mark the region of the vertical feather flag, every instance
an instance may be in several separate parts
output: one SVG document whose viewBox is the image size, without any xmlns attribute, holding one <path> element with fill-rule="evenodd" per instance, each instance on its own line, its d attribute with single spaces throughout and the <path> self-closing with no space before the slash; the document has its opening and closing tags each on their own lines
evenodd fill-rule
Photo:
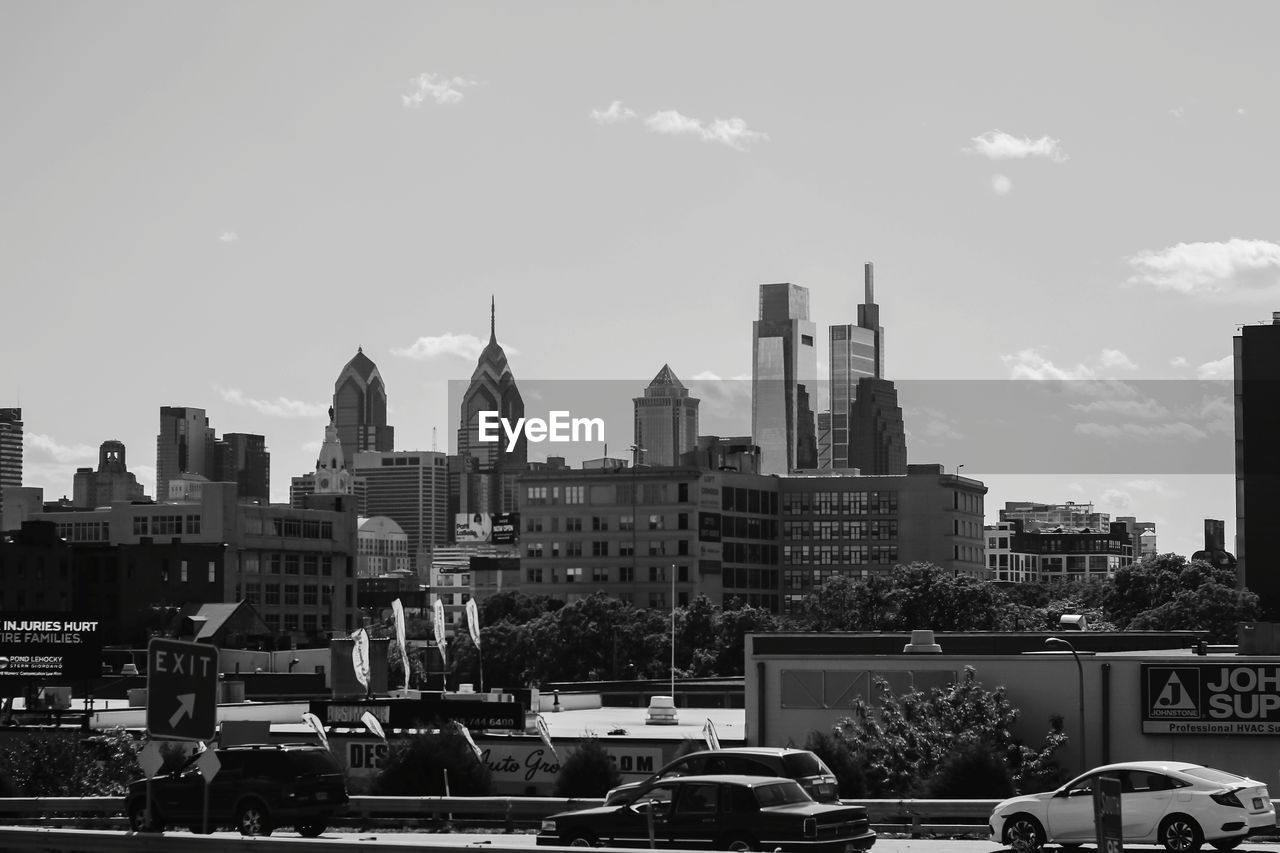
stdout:
<svg viewBox="0 0 1280 853">
<path fill-rule="evenodd" d="M 484 764 L 483 752 L 474 741 L 468 728 L 462 722 L 454 721 L 454 725 L 466 741 L 480 763 Z"/>
<path fill-rule="evenodd" d="M 442 667 L 447 671 L 445 620 L 444 609 L 442 599 L 437 596 L 433 607 L 433 632 L 442 660 Z"/>
<path fill-rule="evenodd" d="M 323 724 L 317 716 L 309 712 L 302 713 L 302 720 L 314 730 L 325 748 L 332 752 Z"/>
<path fill-rule="evenodd" d="M 717 750 L 721 748 L 720 742 L 717 735 L 714 724 L 710 718 L 707 718 L 703 728 L 702 733 L 709 749 L 713 749 Z"/>
<path fill-rule="evenodd" d="M 407 648 L 405 616 L 403 606 L 398 597 L 391 604 L 395 626 L 396 635 L 404 668 L 404 689 L 408 691 L 411 668 Z"/>
<path fill-rule="evenodd" d="M 371 712 L 365 711 L 361 717 L 361 722 L 374 734 L 385 742 L 386 736 L 380 723 Z"/>
<path fill-rule="evenodd" d="M 466 602 L 465 609 L 470 636 L 478 651 L 481 644 L 481 636 L 478 610 L 475 599 L 471 598 Z"/>
<path fill-rule="evenodd" d="M 550 750 L 558 762 L 559 760 L 558 755 L 552 742 L 551 735 L 547 724 L 540 713 L 535 718 L 536 727 L 539 735 L 544 745 Z"/>
<path fill-rule="evenodd" d="M 353 668 L 356 679 L 368 690 L 370 683 L 369 638 L 368 631 L 361 627 L 352 635 L 354 640 L 352 651 Z"/>
</svg>

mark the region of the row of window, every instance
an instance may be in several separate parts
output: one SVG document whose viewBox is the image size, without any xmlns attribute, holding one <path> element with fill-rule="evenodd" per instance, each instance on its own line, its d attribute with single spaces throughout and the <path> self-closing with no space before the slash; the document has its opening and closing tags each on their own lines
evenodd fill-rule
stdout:
<svg viewBox="0 0 1280 853">
<path fill-rule="evenodd" d="M 855 521 L 851 520 L 835 521 L 822 521 L 798 520 L 784 522 L 784 536 L 790 540 L 860 540 L 869 539 L 876 540 L 898 538 L 898 520 Z"/>
<path fill-rule="evenodd" d="M 858 580 L 865 580 L 869 574 L 867 570 L 836 569 L 810 569 L 803 570 L 789 569 L 783 571 L 783 580 L 784 590 L 793 591 L 807 591 L 819 588 L 832 578 L 837 577 L 846 577 Z"/>
<path fill-rule="evenodd" d="M 779 547 L 775 545 L 752 542 L 724 542 L 722 546 L 722 561 L 727 564 L 732 563 L 776 566 L 779 562 Z"/>
<path fill-rule="evenodd" d="M 305 519 L 293 517 L 277 517 L 272 518 L 272 531 L 275 536 L 287 538 L 322 539 L 333 539 L 333 522 L 314 519 Z"/>
<path fill-rule="evenodd" d="M 177 569 L 177 579 L 181 584 L 190 582 L 192 575 L 187 560 L 180 560 Z M 169 583 L 172 576 L 169 561 L 164 561 L 160 568 L 160 578 L 162 583 Z M 206 570 L 206 579 L 208 583 L 216 583 L 216 563 L 208 560 Z"/>
<path fill-rule="evenodd" d="M 332 601 L 333 589 L 332 585 L 260 583 L 245 583 L 243 597 L 252 605 L 281 606 L 308 606 L 329 605 Z"/>
<path fill-rule="evenodd" d="M 610 530 L 612 524 L 618 531 L 631 531 L 637 529 L 634 515 L 626 514 L 613 518 L 606 516 L 592 516 L 590 520 L 590 530 L 597 532 Z M 525 532 L 559 532 L 560 517 L 530 516 L 525 518 Z M 668 529 L 669 523 L 667 517 L 661 514 L 650 514 L 641 518 L 639 529 L 658 530 Z M 564 519 L 565 532 L 580 532 L 584 530 L 584 519 L 580 517 L 570 517 Z M 683 530 L 689 529 L 689 513 L 680 513 L 676 515 L 674 529 Z"/>
<path fill-rule="evenodd" d="M 635 548 L 632 542 L 621 542 L 613 543 L 609 540 L 596 540 L 588 543 L 578 542 L 566 542 L 562 550 L 561 542 L 527 542 L 525 546 L 525 557 L 537 558 L 579 557 L 589 555 L 593 557 L 619 556 L 623 557 L 634 556 Z M 638 544 L 639 552 L 651 556 L 685 556 L 689 554 L 689 539 L 673 540 L 647 540 Z M 617 544 L 616 554 L 612 553 L 612 544 Z"/>
<path fill-rule="evenodd" d="M 639 490 L 633 482 L 593 484 L 588 492 L 586 486 L 525 486 L 525 504 L 530 505 L 574 505 L 579 504 L 606 505 L 688 503 L 689 499 L 689 483 L 649 483 L 639 484 Z M 671 501 L 672 485 L 674 485 L 675 500 Z"/>
<path fill-rule="evenodd" d="M 133 535 L 138 536 L 162 536 L 197 535 L 201 533 L 201 515 L 138 515 L 133 518 Z"/>
<path fill-rule="evenodd" d="M 725 589 L 762 589 L 777 590 L 778 573 L 776 569 L 736 568 L 727 567 L 723 569 L 723 585 Z"/>
<path fill-rule="evenodd" d="M 262 573 L 292 575 L 320 575 L 331 576 L 334 572 L 334 555 L 330 554 L 273 552 L 262 554 L 258 552 L 243 552 L 241 559 L 241 570 L 247 574 L 257 574 Z"/>
<path fill-rule="evenodd" d="M 829 491 L 806 493 L 791 493 L 783 495 L 783 515 L 804 515 L 809 514 L 842 516 L 875 514 L 880 515 L 896 514 L 898 510 L 898 493 L 894 490 L 881 491 Z"/>
<path fill-rule="evenodd" d="M 881 545 L 788 545 L 783 547 L 783 562 L 785 566 L 806 565 L 837 565 L 892 564 L 898 562 L 899 549 L 896 544 Z"/>
<path fill-rule="evenodd" d="M 110 537 L 109 522 L 105 521 L 78 521 L 74 522 L 58 522 L 57 527 L 57 534 L 59 538 L 69 542 L 108 542 Z"/>
<path fill-rule="evenodd" d="M 756 514 L 776 516 L 778 512 L 778 493 L 756 489 L 723 487 L 721 493 L 721 509 L 726 512 L 752 513 Z"/>
</svg>

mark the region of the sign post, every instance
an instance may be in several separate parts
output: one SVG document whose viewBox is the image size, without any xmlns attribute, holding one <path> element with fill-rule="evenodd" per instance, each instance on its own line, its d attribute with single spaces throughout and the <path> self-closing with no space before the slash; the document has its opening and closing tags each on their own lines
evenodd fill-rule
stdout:
<svg viewBox="0 0 1280 853">
<path fill-rule="evenodd" d="M 218 649 L 209 645 L 153 637 L 148 644 L 147 695 L 146 726 L 148 737 L 184 741 L 210 741 L 215 736 L 218 677 Z"/>
<path fill-rule="evenodd" d="M 1123 840 L 1121 806 L 1121 784 L 1119 778 L 1108 776 L 1098 777 L 1097 785 L 1094 789 L 1094 812 L 1098 853 L 1123 853 Z"/>
</svg>

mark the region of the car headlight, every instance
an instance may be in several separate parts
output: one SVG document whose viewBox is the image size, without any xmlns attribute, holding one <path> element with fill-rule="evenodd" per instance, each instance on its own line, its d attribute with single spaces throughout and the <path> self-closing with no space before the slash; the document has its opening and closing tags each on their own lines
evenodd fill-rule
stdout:
<svg viewBox="0 0 1280 853">
<path fill-rule="evenodd" d="M 541 831 L 551 833 L 556 832 L 556 820 L 544 819 L 541 822 Z"/>
</svg>

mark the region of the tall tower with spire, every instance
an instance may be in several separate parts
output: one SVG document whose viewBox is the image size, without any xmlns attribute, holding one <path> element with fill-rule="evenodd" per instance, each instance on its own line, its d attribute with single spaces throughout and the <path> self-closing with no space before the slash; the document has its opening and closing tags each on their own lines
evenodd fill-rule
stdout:
<svg viewBox="0 0 1280 853">
<path fill-rule="evenodd" d="M 682 454 L 697 449 L 699 399 L 692 397 L 667 364 L 662 368 L 646 388 L 642 397 L 633 398 L 635 445 L 642 450 L 637 453 L 636 461 L 658 466 L 674 466 L 679 464 Z"/>
<path fill-rule="evenodd" d="M 829 449 L 821 453 L 823 466 L 840 469 L 852 467 L 849 458 L 850 429 L 849 412 L 857 397 L 858 382 L 864 378 L 882 378 L 884 361 L 883 344 L 883 329 L 879 320 L 879 307 L 874 300 L 874 271 L 872 262 L 864 265 L 864 302 L 857 307 L 857 324 L 836 325 L 829 327 L 830 388 Z"/>
<path fill-rule="evenodd" d="M 325 438 L 317 459 L 315 474 L 314 494 L 352 494 L 354 489 L 351 473 L 348 468 L 335 421 L 335 410 L 330 406 L 329 413 L 329 422 L 326 427 Z"/>
<path fill-rule="evenodd" d="M 494 412 L 511 424 L 524 417 L 524 404 L 504 351 L 496 337 L 496 300 L 491 296 L 490 338 L 479 358 L 460 406 L 456 461 L 451 472 L 451 500 L 455 513 L 499 513 L 516 511 L 516 475 L 527 467 L 527 444 L 523 432 L 513 445 L 501 429 L 498 442 L 480 442 L 479 437 L 480 412 Z"/>
<path fill-rule="evenodd" d="M 332 424 L 336 427 L 345 460 L 352 460 L 357 451 L 390 451 L 394 449 L 394 428 L 387 424 L 387 396 L 384 382 L 374 362 L 358 347 L 357 353 L 344 367 L 335 383 Z"/>
</svg>

